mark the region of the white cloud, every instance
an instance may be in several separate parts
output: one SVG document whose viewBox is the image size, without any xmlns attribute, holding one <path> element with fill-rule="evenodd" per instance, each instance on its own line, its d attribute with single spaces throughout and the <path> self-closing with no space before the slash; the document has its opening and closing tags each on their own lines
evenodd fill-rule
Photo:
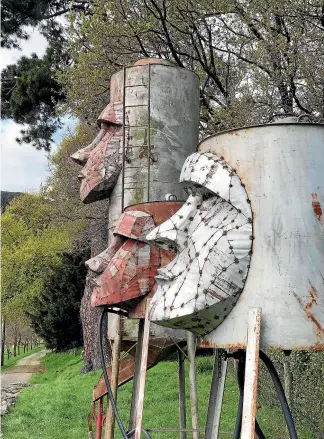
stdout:
<svg viewBox="0 0 324 439">
<path fill-rule="evenodd" d="M 39 189 L 41 183 L 45 183 L 46 179 L 49 175 L 49 167 L 46 153 L 42 150 L 37 150 L 30 145 L 19 145 L 15 140 L 21 130 L 22 126 L 10 121 L 4 121 L 1 125 L 1 190 L 11 191 L 28 192 L 34 191 Z"/>
<path fill-rule="evenodd" d="M 7 65 L 16 63 L 17 60 L 22 56 L 29 56 L 33 53 L 35 53 L 40 57 L 44 55 L 47 46 L 47 42 L 45 38 L 40 33 L 36 28 L 31 28 L 31 27 L 26 29 L 29 31 L 30 38 L 27 40 L 21 40 L 20 42 L 21 50 L 17 49 L 1 49 L 1 69 L 4 69 Z"/>
</svg>

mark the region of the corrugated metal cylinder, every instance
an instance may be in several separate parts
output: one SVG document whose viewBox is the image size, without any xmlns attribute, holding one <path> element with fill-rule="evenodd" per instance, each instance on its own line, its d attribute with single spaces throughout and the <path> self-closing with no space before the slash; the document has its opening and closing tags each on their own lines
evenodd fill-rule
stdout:
<svg viewBox="0 0 324 439">
<path fill-rule="evenodd" d="M 182 165 L 186 157 L 194 151 L 198 140 L 199 118 L 199 80 L 196 74 L 185 69 L 177 67 L 163 60 L 147 60 L 131 67 L 128 67 L 112 76 L 111 83 L 111 99 L 124 102 L 124 123 L 123 170 L 113 191 L 110 198 L 109 221 L 109 229 L 112 230 L 124 207 L 143 202 L 164 200 L 167 193 L 175 194 L 178 199 L 184 199 L 185 195 L 178 183 Z"/>
<path fill-rule="evenodd" d="M 236 172 L 244 184 L 250 201 L 253 214 L 253 251 L 250 268 L 243 291 L 236 305 L 222 324 L 205 339 L 219 347 L 245 347 L 249 307 L 262 307 L 261 348 L 298 349 L 324 349 L 324 220 L 322 212 L 324 205 L 324 125 L 310 124 L 276 124 L 238 129 L 210 137 L 200 143 L 198 150 L 202 152 L 211 152 L 223 157 Z"/>
</svg>

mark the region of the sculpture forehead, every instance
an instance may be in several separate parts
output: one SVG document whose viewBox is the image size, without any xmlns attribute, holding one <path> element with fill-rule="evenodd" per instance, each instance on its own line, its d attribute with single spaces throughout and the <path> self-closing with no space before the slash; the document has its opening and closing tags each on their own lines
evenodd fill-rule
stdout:
<svg viewBox="0 0 324 439">
<path fill-rule="evenodd" d="M 155 202 L 143 203 L 133 206 L 129 206 L 121 216 L 114 231 L 114 235 L 119 235 L 133 239 L 142 241 L 146 241 L 146 235 L 158 225 L 162 223 L 172 216 L 182 206 L 182 202 L 175 201 L 170 202 L 166 201 L 167 202 Z"/>
<path fill-rule="evenodd" d="M 192 153 L 186 160 L 183 166 L 180 177 L 180 182 L 194 182 L 209 189 L 213 192 L 219 192 L 219 186 L 224 186 L 226 183 L 222 183 L 219 177 L 223 177 L 227 181 L 232 171 L 231 167 L 220 157 L 215 154 L 209 153 Z"/>
<path fill-rule="evenodd" d="M 119 125 L 123 125 L 123 106 L 122 102 L 111 102 L 113 103 L 109 103 L 101 113 L 98 118 L 97 122 L 99 126 L 103 122 L 107 123 L 111 123 Z"/>
<path fill-rule="evenodd" d="M 127 211 L 122 214 L 115 229 L 114 234 L 118 234 L 132 239 L 144 241 L 146 236 L 155 226 L 152 216 L 145 212 L 139 211 Z"/>
<path fill-rule="evenodd" d="M 233 169 L 223 158 L 211 153 L 194 153 L 187 158 L 183 166 L 180 177 L 180 182 L 184 182 L 195 183 L 209 190 L 232 205 L 238 212 L 242 212 L 247 218 L 252 218 L 252 213 L 250 203 L 244 185 Z"/>
</svg>

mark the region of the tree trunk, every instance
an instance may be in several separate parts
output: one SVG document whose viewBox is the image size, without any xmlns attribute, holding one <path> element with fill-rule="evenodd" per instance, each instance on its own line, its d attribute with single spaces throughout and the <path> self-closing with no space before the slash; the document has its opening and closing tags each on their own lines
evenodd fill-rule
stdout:
<svg viewBox="0 0 324 439">
<path fill-rule="evenodd" d="M 5 323 L 5 319 L 3 316 L 2 323 L 2 328 L 1 345 L 1 366 L 5 365 L 4 364 L 4 360 L 5 344 L 5 329 L 6 331 Z"/>
<path fill-rule="evenodd" d="M 83 297 L 81 301 L 80 313 L 83 331 L 84 353 L 84 366 L 82 370 L 83 373 L 96 370 L 101 369 L 101 365 L 99 349 L 99 321 L 102 310 L 98 308 L 91 307 L 91 280 L 98 275 L 89 269 L 86 279 L 86 283 Z M 94 203 L 91 206 L 92 216 L 98 219 L 89 221 L 89 229 L 88 233 L 91 238 L 91 257 L 100 253 L 107 247 L 108 239 L 108 200 Z M 103 330 L 103 342 L 106 364 L 110 364 L 111 358 L 111 351 L 107 336 L 107 322 L 105 322 Z"/>
<path fill-rule="evenodd" d="M 13 353 L 14 357 L 16 357 L 17 351 L 17 346 L 16 341 L 13 346 Z"/>
<path fill-rule="evenodd" d="M 84 366 L 81 372 L 86 373 L 90 371 L 101 369 L 100 353 L 99 348 L 99 321 L 102 310 L 98 308 L 92 308 L 90 303 L 91 295 L 91 279 L 96 275 L 89 271 L 87 275 L 85 289 L 81 304 L 81 311 L 80 309 L 83 330 L 84 352 Z M 107 336 L 107 321 L 105 321 L 103 331 L 103 343 L 105 354 L 105 358 L 107 365 L 110 364 L 111 356 L 111 351 Z"/>
</svg>

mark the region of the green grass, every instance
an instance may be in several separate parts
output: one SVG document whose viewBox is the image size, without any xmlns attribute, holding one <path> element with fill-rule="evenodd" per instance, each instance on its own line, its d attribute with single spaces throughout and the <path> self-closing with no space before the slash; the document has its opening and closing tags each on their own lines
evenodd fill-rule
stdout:
<svg viewBox="0 0 324 439">
<path fill-rule="evenodd" d="M 42 343 L 41 345 L 32 349 L 27 352 L 23 353 L 23 348 L 20 348 L 20 355 L 16 355 L 16 357 L 12 356 L 8 359 L 7 358 L 7 352 L 5 352 L 4 365 L 5 366 L 1 366 L 1 371 L 3 371 L 12 367 L 21 359 L 22 359 L 32 354 L 40 351 L 45 348 L 43 344 Z"/>
<path fill-rule="evenodd" d="M 3 418 L 3 439 L 84 439 L 88 438 L 87 427 L 87 418 L 90 413 L 92 388 L 97 382 L 101 372 L 93 372 L 81 375 L 80 371 L 82 364 L 79 350 L 74 354 L 70 353 L 60 354 L 48 353 L 41 363 L 47 368 L 45 373 L 32 377 L 33 387 L 25 389 L 20 395 L 15 408 L 10 410 L 9 414 Z M 178 421 L 177 362 L 162 362 L 149 371 L 147 375 L 144 414 L 144 428 L 178 427 Z M 197 359 L 200 425 L 204 426 L 208 403 L 213 360 L 210 356 Z M 221 430 L 233 432 L 238 400 L 237 387 L 233 372 L 231 367 L 227 378 L 221 424 Z M 272 439 L 287 439 L 282 416 L 277 408 L 268 407 L 264 403 L 258 413 L 258 418 L 266 436 Z M 132 383 L 129 382 L 119 390 L 118 401 L 121 416 L 127 426 L 128 421 Z M 178 433 L 152 433 L 153 439 L 178 439 Z M 187 381 L 187 407 L 188 427 L 190 424 L 190 411 L 189 390 Z M 312 439 L 305 433 L 300 433 L 300 439 Z M 221 434 L 220 439 L 231 438 L 229 434 Z M 118 433 L 116 439 L 122 436 Z M 192 436 L 187 434 L 188 439 Z"/>
</svg>

